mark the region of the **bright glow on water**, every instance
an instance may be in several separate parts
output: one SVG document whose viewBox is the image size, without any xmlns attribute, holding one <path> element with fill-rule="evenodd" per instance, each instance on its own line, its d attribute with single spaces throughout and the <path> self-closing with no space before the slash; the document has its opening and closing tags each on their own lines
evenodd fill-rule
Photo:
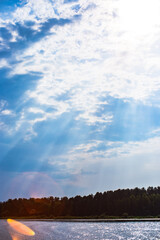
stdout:
<svg viewBox="0 0 160 240">
<path fill-rule="evenodd" d="M 160 222 L 145 222 L 111 223 L 85 223 L 67 222 L 69 223 L 61 222 L 54 222 L 32 221 L 23 221 L 24 225 L 25 224 L 34 230 L 36 234 L 32 237 L 28 236 L 16 235 L 14 239 L 22 240 L 26 240 L 30 239 L 35 240 L 77 240 L 120 240 L 124 239 L 127 240 L 156 240 L 160 239 Z M 0 239 L 7 240 L 11 240 L 10 234 L 9 232 L 9 228 L 6 221 L 2 220 L 0 222 Z"/>
</svg>

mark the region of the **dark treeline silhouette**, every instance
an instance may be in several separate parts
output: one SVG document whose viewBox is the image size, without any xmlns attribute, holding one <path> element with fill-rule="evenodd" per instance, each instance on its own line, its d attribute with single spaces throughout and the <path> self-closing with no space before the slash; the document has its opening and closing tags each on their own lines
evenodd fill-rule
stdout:
<svg viewBox="0 0 160 240">
<path fill-rule="evenodd" d="M 125 189 L 113 191 L 109 191 L 102 193 L 98 192 L 94 195 L 82 196 L 84 197 L 78 196 L 70 198 L 65 197 L 61 198 L 56 197 L 40 198 L 33 198 L 27 199 L 21 198 L 17 199 L 9 200 L 5 202 L 0 202 L 0 218 L 15 217 L 45 218 L 68 217 L 99 217 L 103 218 L 111 216 L 124 217 L 131 216 L 135 217 L 136 216 L 146 217 L 147 216 L 156 216 L 160 217 L 160 187 L 152 188 L 154 187 L 148 187 L 148 189 L 143 188 L 141 189 L 137 188 L 133 189 Z"/>
</svg>

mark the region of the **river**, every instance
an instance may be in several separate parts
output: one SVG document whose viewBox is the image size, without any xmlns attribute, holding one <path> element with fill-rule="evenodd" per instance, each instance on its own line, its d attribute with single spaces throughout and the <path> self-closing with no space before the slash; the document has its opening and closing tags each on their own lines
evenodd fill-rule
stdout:
<svg viewBox="0 0 160 240">
<path fill-rule="evenodd" d="M 8 224 L 5 220 L 0 220 L 0 240 L 60 240 L 124 240 L 122 239 L 131 240 L 156 240 L 160 239 L 160 222 L 108 222 L 102 223 L 92 222 L 94 223 L 86 222 L 61 222 L 39 221 L 20 221 L 24 224 L 31 228 L 35 232 L 35 236 L 26 236 L 15 232 Z"/>
</svg>

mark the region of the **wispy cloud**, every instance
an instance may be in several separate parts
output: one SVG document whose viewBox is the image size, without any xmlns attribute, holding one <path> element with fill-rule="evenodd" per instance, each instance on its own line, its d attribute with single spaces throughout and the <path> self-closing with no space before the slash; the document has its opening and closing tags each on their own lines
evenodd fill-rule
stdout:
<svg viewBox="0 0 160 240">
<path fill-rule="evenodd" d="M 140 186 L 147 186 L 148 183 L 155 185 L 157 180 L 160 168 L 159 159 L 160 149 L 159 151 L 160 137 L 156 137 L 140 142 L 127 142 L 129 143 L 121 142 L 110 142 L 92 141 L 83 145 L 76 146 L 64 156 L 62 156 L 56 164 L 60 163 L 59 168 L 60 170 L 62 161 L 60 159 L 64 159 L 63 164 L 67 172 L 71 175 L 76 176 L 72 179 L 71 177 L 61 182 L 65 186 L 70 185 L 80 188 L 92 189 L 92 192 L 95 192 L 102 187 L 102 189 L 109 186 L 114 189 L 123 186 L 125 183 L 125 179 L 128 179 L 128 184 L 125 185 L 128 187 L 135 187 L 137 183 L 142 185 Z M 54 159 L 50 158 L 50 165 L 53 160 Z"/>
</svg>

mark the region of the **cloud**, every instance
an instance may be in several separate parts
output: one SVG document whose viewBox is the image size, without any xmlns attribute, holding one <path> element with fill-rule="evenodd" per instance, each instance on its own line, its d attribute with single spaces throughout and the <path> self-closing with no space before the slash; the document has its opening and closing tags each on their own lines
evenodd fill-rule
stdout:
<svg viewBox="0 0 160 240">
<path fill-rule="evenodd" d="M 126 142 L 116 142 L 92 141 L 88 143 L 76 146 L 64 156 L 59 156 L 59 160 L 57 162 L 62 163 L 61 159 L 65 159 L 62 164 L 66 166 L 66 172 L 70 173 L 70 176 L 74 176 L 73 178 L 71 177 L 62 182 L 64 188 L 68 186 L 77 187 L 78 189 L 83 188 L 82 192 L 86 192 L 86 194 L 93 193 L 102 189 L 113 189 L 130 187 L 141 186 L 139 187 L 146 186 L 150 184 L 155 186 L 158 185 L 159 179 L 159 172 L 160 168 L 159 159 L 160 149 L 159 151 L 160 137 L 153 137 L 145 141 L 133 142 L 124 143 Z"/>
<path fill-rule="evenodd" d="M 134 38 L 128 29 L 124 28 L 121 18 L 121 10 L 119 5 L 119 1 L 91 1 L 87 2 L 82 0 L 77 2 L 69 1 L 65 5 L 64 1 L 52 1 L 42 0 L 38 3 L 32 0 L 28 0 L 26 4 L 18 7 L 7 21 L 2 20 L 1 34 L 3 51 L 1 49 L 1 57 L 3 58 L 1 62 L 2 69 L 7 66 L 8 79 L 19 76 L 23 79 L 25 75 L 29 79 L 36 77 L 36 84 L 28 89 L 24 88 L 20 94 L 24 96 L 24 100 L 21 107 L 21 111 L 15 125 L 18 132 L 23 124 L 28 126 L 28 132 L 27 136 L 37 136 L 35 129 L 37 124 L 45 121 L 58 119 L 66 113 L 72 114 L 77 122 L 83 122 L 89 126 L 97 126 L 97 131 L 112 125 L 114 118 L 115 111 L 104 111 L 110 103 L 106 100 L 109 97 L 116 99 L 149 105 L 156 105 L 155 101 L 160 88 L 158 75 L 159 67 L 157 64 L 159 57 L 153 50 L 154 44 L 159 38 L 159 30 L 154 27 L 154 34 L 152 38 L 147 38 L 143 33 Z M 30 112 L 30 102 L 32 105 L 33 109 L 39 109 L 39 115 Z M 48 108 L 53 109 L 47 113 Z"/>
<path fill-rule="evenodd" d="M 3 60 L 0 60 L 0 69 L 3 68 L 8 67 L 8 64 L 6 60 L 5 59 L 1 59 Z"/>
<path fill-rule="evenodd" d="M 0 131 L 5 132 L 9 134 L 10 134 L 10 127 L 8 123 L 8 119 L 7 120 L 4 118 L 8 117 L 6 118 L 12 119 L 10 118 L 15 117 L 15 113 L 11 110 L 7 108 L 8 106 L 8 102 L 5 100 L 0 100 Z"/>
<path fill-rule="evenodd" d="M 15 114 L 11 111 L 13 110 L 7 109 L 8 103 L 6 100 L 0 100 L 0 115 L 12 115 Z"/>
<path fill-rule="evenodd" d="M 49 19 L 45 22 L 40 25 L 39 29 L 32 29 L 35 24 L 35 22 L 28 22 L 22 23 L 24 24 L 18 22 L 10 24 L 9 23 L 7 27 L 1 27 L 0 30 L 1 36 L 0 34 L 1 40 L 1 44 L 2 48 L 0 50 L 0 54 L 2 59 L 11 57 L 13 54 L 14 56 L 19 53 L 18 52 L 23 50 L 28 47 L 33 43 L 39 41 L 46 36 L 51 34 L 50 29 L 54 26 L 63 26 L 66 24 L 72 23 L 70 22 L 73 20 L 67 19 L 60 18 L 62 19 L 51 18 L 53 19 Z"/>
<path fill-rule="evenodd" d="M 14 68 L 11 72 L 12 75 L 20 74 L 41 73 L 41 77 L 35 89 L 26 91 L 27 101 L 33 100 L 42 110 L 48 106 L 54 108 L 53 116 L 57 118 L 64 113 L 73 111 L 78 113 L 75 119 L 85 121 L 88 125 L 111 123 L 113 118 L 113 114 L 109 113 L 105 115 L 97 116 L 98 111 L 108 104 L 102 97 L 109 96 L 125 100 L 141 101 L 142 103 L 149 104 L 149 99 L 153 98 L 159 88 L 159 81 L 158 76 L 153 76 L 158 67 L 156 63 L 158 57 L 150 50 L 153 44 L 156 40 L 156 34 L 150 42 L 145 38 L 143 42 L 139 38 L 132 40 L 127 29 L 123 29 L 122 22 L 119 22 L 119 12 L 115 10 L 118 5 L 115 1 L 99 2 L 94 1 L 86 3 L 83 1 L 78 1 L 79 9 L 78 14 L 82 15 L 79 21 L 74 20 L 77 13 L 75 9 L 69 5 L 74 5 L 74 1 L 68 2 L 71 4 L 64 4 L 60 1 L 43 1 L 38 5 L 33 1 L 29 1 L 25 6 L 17 9 L 14 13 L 14 21 L 20 21 L 20 23 L 15 23 L 15 28 L 20 38 L 17 47 L 18 49 L 23 42 L 23 52 L 16 55 L 16 63 Z M 50 117 L 45 112 L 42 118 L 35 119 L 31 123 L 40 121 L 44 121 Z M 46 7 L 40 9 L 41 5 Z M 153 56 L 151 61 L 149 56 Z M 25 22 L 22 16 L 25 16 Z M 27 45 L 24 47 L 25 41 Z M 49 9 L 52 11 L 45 11 Z M 57 28 L 56 26 L 62 26 Z"/>
<path fill-rule="evenodd" d="M 94 166 L 98 164 L 103 168 L 107 170 L 108 167 L 112 166 L 116 168 L 117 166 L 124 165 L 128 166 L 132 162 L 138 165 L 138 164 L 143 165 L 143 170 L 149 170 L 147 166 L 151 165 L 155 167 L 158 162 L 159 149 L 160 137 L 155 137 L 144 141 L 134 142 L 131 141 L 127 143 L 123 142 L 99 141 L 92 141 L 88 143 L 76 146 L 66 154 L 58 157 L 64 158 L 66 162 L 63 162 L 70 171 L 74 171 L 71 173 L 81 173 L 81 171 L 86 171 L 93 170 Z M 141 163 L 138 162 L 141 158 Z M 95 173 L 96 169 L 95 167 L 94 171 Z M 93 169 L 92 167 L 93 164 Z"/>
<path fill-rule="evenodd" d="M 7 157 L 8 160 L 12 156 L 15 160 L 8 165 L 12 170 L 11 172 L 7 166 L 8 172 L 7 175 L 12 176 L 10 181 L 5 181 L 5 185 L 10 184 L 13 191 L 12 196 L 16 194 L 29 197 L 31 193 L 37 196 L 59 194 L 59 193 L 53 191 L 59 191 L 70 196 L 74 193 L 85 194 L 94 193 L 97 191 L 103 191 L 109 189 L 116 189 L 122 187 L 146 186 L 150 184 L 155 186 L 158 185 L 160 164 L 159 163 L 159 156 L 160 152 L 159 147 L 160 141 L 160 137 L 154 137 L 144 141 L 130 142 L 127 143 L 123 142 L 99 141 L 93 140 L 70 148 L 64 155 L 60 153 L 56 156 L 54 155 L 46 158 L 45 162 L 36 161 L 29 156 L 39 157 L 32 153 L 36 150 L 28 145 L 30 151 L 27 155 L 22 157 L 23 151 L 17 155 L 17 150 L 12 151 Z M 34 188 L 41 177 L 42 180 L 45 187 L 45 191 L 41 192 L 40 189 Z M 21 187 L 18 191 L 15 186 L 23 179 L 24 180 L 23 191 Z M 53 187 L 56 183 L 58 188 L 51 189 L 51 185 L 53 180 Z M 20 167 L 21 171 L 18 171 L 17 163 L 25 168 Z M 23 164 L 28 164 L 31 168 L 27 168 Z M 1 169 L 4 169 L 4 164 L 1 163 Z M 12 168 L 14 163 L 16 171 Z M 41 155 L 41 149 L 39 154 Z M 25 156 L 28 160 L 24 158 Z M 12 175 L 14 175 L 14 180 Z M 44 177 L 40 175 L 45 175 Z"/>
<path fill-rule="evenodd" d="M 6 109 L 2 111 L 1 114 L 4 115 L 12 115 L 13 114 L 11 110 Z"/>
</svg>

